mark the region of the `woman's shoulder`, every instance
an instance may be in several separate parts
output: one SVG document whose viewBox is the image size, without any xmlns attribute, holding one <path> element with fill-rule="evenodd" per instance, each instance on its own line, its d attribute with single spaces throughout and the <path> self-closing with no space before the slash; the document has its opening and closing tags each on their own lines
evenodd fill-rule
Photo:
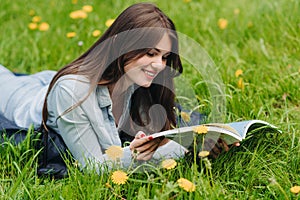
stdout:
<svg viewBox="0 0 300 200">
<path fill-rule="evenodd" d="M 88 84 L 89 86 L 89 80 L 86 76 L 82 75 L 73 74 L 70 74 L 62 76 L 56 81 L 56 85 L 60 85 L 63 84 L 61 85 L 75 84 L 77 83 L 82 84 L 80 83 L 84 84 Z"/>
<path fill-rule="evenodd" d="M 74 93 L 80 95 L 85 93 L 89 90 L 90 86 L 90 82 L 89 82 L 88 78 L 82 75 L 71 74 L 69 75 L 65 75 L 59 78 L 54 85 L 50 93 L 56 93 L 62 91 L 62 90 L 68 93 Z"/>
<path fill-rule="evenodd" d="M 65 75 L 59 78 L 56 82 L 54 86 L 55 87 L 74 88 L 72 89 L 79 87 L 79 89 L 82 88 L 89 88 L 90 84 L 90 82 L 88 78 L 82 75 L 70 74 L 69 75 Z"/>
</svg>

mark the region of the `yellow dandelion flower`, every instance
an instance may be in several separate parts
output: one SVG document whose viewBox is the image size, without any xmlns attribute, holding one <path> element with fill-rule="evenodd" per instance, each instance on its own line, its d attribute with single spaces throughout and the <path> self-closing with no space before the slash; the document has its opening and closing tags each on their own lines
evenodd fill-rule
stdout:
<svg viewBox="0 0 300 200">
<path fill-rule="evenodd" d="M 167 159 L 163 161 L 162 160 L 161 166 L 162 164 L 162 167 L 168 170 L 172 169 L 176 167 L 177 163 L 174 159 Z"/>
<path fill-rule="evenodd" d="M 76 36 L 76 32 L 69 32 L 66 34 L 67 38 L 72 38 Z"/>
<path fill-rule="evenodd" d="M 41 17 L 39 16 L 36 16 L 32 17 L 32 22 L 35 22 L 36 23 L 41 21 Z"/>
<path fill-rule="evenodd" d="M 190 120 L 190 115 L 186 112 L 181 112 L 181 117 L 185 122 L 189 122 Z"/>
<path fill-rule="evenodd" d="M 294 187 L 290 188 L 290 190 L 292 193 L 296 194 L 300 193 L 300 186 L 292 186 Z"/>
<path fill-rule="evenodd" d="M 235 8 L 234 10 L 234 14 L 237 15 L 239 15 L 240 11 L 240 9 L 239 8 Z"/>
<path fill-rule="evenodd" d="M 82 7 L 82 9 L 83 11 L 88 13 L 93 11 L 93 7 L 90 5 L 86 5 Z"/>
<path fill-rule="evenodd" d="M 180 187 L 186 191 L 189 192 L 194 192 L 196 187 L 195 186 L 192 182 L 184 178 L 181 178 L 177 180 L 177 182 L 179 186 Z"/>
<path fill-rule="evenodd" d="M 243 78 L 239 78 L 237 85 L 238 88 L 242 90 L 244 90 L 244 83 Z"/>
<path fill-rule="evenodd" d="M 108 19 L 105 23 L 106 26 L 109 27 L 112 25 L 115 20 L 116 19 Z"/>
<path fill-rule="evenodd" d="M 92 33 L 93 38 L 94 37 L 97 37 L 101 35 L 101 31 L 99 30 L 94 30 Z"/>
<path fill-rule="evenodd" d="M 243 74 L 243 70 L 242 69 L 238 69 L 237 71 L 236 69 L 235 76 L 236 77 L 238 77 Z"/>
<path fill-rule="evenodd" d="M 72 4 L 77 4 L 78 2 L 78 0 L 72 0 Z"/>
<path fill-rule="evenodd" d="M 75 19 L 83 19 L 87 18 L 87 13 L 85 11 L 81 10 L 78 10 L 74 11 L 69 14 L 70 18 Z"/>
<path fill-rule="evenodd" d="M 210 153 L 209 151 L 200 151 L 198 155 L 198 156 L 203 158 L 208 156 Z"/>
<path fill-rule="evenodd" d="M 225 18 L 220 18 L 218 21 L 218 27 L 222 30 L 226 29 L 228 25 L 228 20 L 224 19 Z"/>
<path fill-rule="evenodd" d="M 39 26 L 39 30 L 42 31 L 47 31 L 49 28 L 50 27 L 48 23 L 44 22 L 42 22 Z"/>
<path fill-rule="evenodd" d="M 249 21 L 247 25 L 249 29 L 250 28 L 253 27 L 253 22 L 251 21 Z"/>
<path fill-rule="evenodd" d="M 29 9 L 29 14 L 30 16 L 34 16 L 35 14 L 35 12 L 32 8 L 30 11 Z"/>
<path fill-rule="evenodd" d="M 128 179 L 128 177 L 126 173 L 120 170 L 116 171 L 114 171 L 111 176 L 112 182 L 119 185 L 124 184 L 125 184 Z"/>
<path fill-rule="evenodd" d="M 198 134 L 206 134 L 208 131 L 208 127 L 204 125 L 200 125 L 200 126 L 195 127 L 193 131 Z"/>
<path fill-rule="evenodd" d="M 109 147 L 105 152 L 111 160 L 116 160 L 122 158 L 124 153 L 122 147 L 114 145 L 113 145 Z"/>
<path fill-rule="evenodd" d="M 34 30 L 38 28 L 38 27 L 37 23 L 30 23 L 29 22 L 28 27 L 30 30 Z"/>
</svg>

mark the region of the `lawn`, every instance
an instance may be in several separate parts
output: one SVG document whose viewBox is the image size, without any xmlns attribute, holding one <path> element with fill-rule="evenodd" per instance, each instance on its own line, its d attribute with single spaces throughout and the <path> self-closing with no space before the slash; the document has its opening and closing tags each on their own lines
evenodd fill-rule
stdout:
<svg viewBox="0 0 300 200">
<path fill-rule="evenodd" d="M 197 161 L 178 160 L 175 168 L 169 170 L 150 165 L 144 173 L 135 173 L 140 169 L 132 169 L 126 172 L 129 178 L 124 184 L 117 185 L 111 178 L 112 172 L 105 173 L 100 176 L 92 170 L 82 172 L 71 163 L 69 177 L 59 180 L 48 178 L 41 178 L 36 175 L 37 153 L 31 146 L 30 137 L 16 147 L 8 142 L 0 147 L 0 199 L 188 199 L 300 199 L 300 194 L 292 193 L 291 188 L 300 185 L 300 41 L 300 0 L 254 0 L 250 1 L 242 0 L 175 0 L 173 1 L 154 1 L 174 22 L 181 38 L 180 49 L 183 58 L 184 72 L 176 81 L 178 98 L 183 105 L 207 115 L 208 121 L 221 120 L 226 122 L 253 119 L 265 120 L 282 129 L 282 134 L 265 132 L 253 135 L 236 147 L 214 159 L 204 159 Z M 1 33 L 0 38 L 0 63 L 16 73 L 34 73 L 44 70 L 57 70 L 76 58 L 95 42 L 99 36 L 105 32 L 110 21 L 129 5 L 140 1 L 98 0 L 30 0 L 2 0 L 0 12 Z M 69 16 L 71 12 L 82 9 L 86 4 L 86 19 L 74 19 Z M 178 179 L 183 178 L 190 180 L 196 191 L 186 191 Z M 217 91 L 215 85 L 220 86 Z"/>
</svg>

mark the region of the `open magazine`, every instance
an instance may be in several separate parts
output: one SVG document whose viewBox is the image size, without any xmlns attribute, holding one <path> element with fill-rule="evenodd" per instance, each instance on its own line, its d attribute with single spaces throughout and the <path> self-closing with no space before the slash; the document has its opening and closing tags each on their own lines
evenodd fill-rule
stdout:
<svg viewBox="0 0 300 200">
<path fill-rule="evenodd" d="M 246 138 L 247 134 L 251 132 L 257 131 L 263 129 L 272 129 L 270 130 L 281 132 L 277 127 L 267 122 L 260 120 L 249 120 L 245 121 L 236 122 L 228 123 L 219 123 L 201 124 L 207 128 L 207 132 L 204 137 L 212 139 L 216 141 L 220 138 L 224 140 L 228 145 L 235 142 L 239 142 Z M 186 147 L 190 146 L 192 144 L 194 137 L 194 130 L 201 125 L 191 126 L 178 128 L 166 131 L 156 133 L 152 134 L 153 138 L 161 137 L 164 136 L 173 140 Z"/>
</svg>

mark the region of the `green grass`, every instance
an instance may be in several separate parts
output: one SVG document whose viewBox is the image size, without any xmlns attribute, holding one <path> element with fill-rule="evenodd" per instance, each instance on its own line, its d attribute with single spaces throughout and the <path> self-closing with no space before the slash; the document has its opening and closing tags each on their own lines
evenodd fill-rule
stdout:
<svg viewBox="0 0 300 200">
<path fill-rule="evenodd" d="M 185 160 L 178 161 L 178 166 L 170 171 L 154 168 L 146 173 L 137 173 L 130 176 L 127 184 L 119 186 L 112 183 L 108 172 L 100 176 L 92 172 L 83 173 L 70 165 L 70 176 L 62 180 L 53 180 L 49 178 L 38 178 L 35 171 L 37 152 L 30 147 L 31 142 L 29 138 L 16 147 L 7 141 L 0 149 L 0 199 L 119 199 L 123 197 L 129 199 L 299 199 L 299 195 L 292 194 L 289 189 L 295 185 L 300 185 L 300 127 L 299 123 L 300 119 L 300 17 L 300 0 L 280 0 L 276 1 L 256 0 L 251 1 L 239 0 L 192 1 L 186 4 L 183 0 L 155 1 L 161 9 L 167 13 L 177 26 L 178 31 L 197 41 L 210 56 L 219 72 L 225 87 L 226 97 L 226 121 L 234 121 L 246 119 L 262 119 L 276 125 L 282 130 L 282 134 L 263 133 L 257 134 L 242 143 L 240 147 L 232 149 L 215 160 L 210 160 L 212 177 L 204 167 L 197 168 Z M 0 37 L 0 63 L 16 72 L 34 73 L 43 70 L 50 69 L 57 70 L 74 59 L 86 50 L 97 39 L 92 36 L 92 30 L 98 29 L 105 32 L 105 20 L 116 17 L 125 8 L 136 1 L 100 1 L 80 1 L 74 5 L 71 1 L 51 0 L 37 1 L 17 0 L 13 1 L 3 0 L 1 4 L 0 15 L 1 32 Z M 202 83 L 204 74 L 199 74 L 187 60 L 185 60 L 183 77 L 195 92 L 201 112 L 209 112 L 213 107 L 206 85 Z M 50 29 L 45 32 L 27 29 L 32 17 L 28 14 L 31 9 L 45 21 L 50 24 Z M 79 9 L 86 4 L 92 5 L 94 9 L 86 20 L 74 20 L 69 18 L 69 12 Z M 184 177 L 196 183 L 196 192 L 187 193 L 176 185 L 176 179 Z M 234 74 L 237 69 L 243 69 L 244 90 L 238 88 L 238 79 Z M 228 19 L 227 29 L 220 30 L 217 23 L 220 18 Z M 75 31 L 78 35 L 73 38 L 67 38 L 65 33 Z M 182 95 L 186 85 L 177 84 Z M 233 14 L 236 7 L 240 10 L 239 14 Z M 112 188 L 105 187 L 106 182 L 111 184 Z M 83 42 L 83 46 L 78 46 L 79 41 Z"/>
</svg>

